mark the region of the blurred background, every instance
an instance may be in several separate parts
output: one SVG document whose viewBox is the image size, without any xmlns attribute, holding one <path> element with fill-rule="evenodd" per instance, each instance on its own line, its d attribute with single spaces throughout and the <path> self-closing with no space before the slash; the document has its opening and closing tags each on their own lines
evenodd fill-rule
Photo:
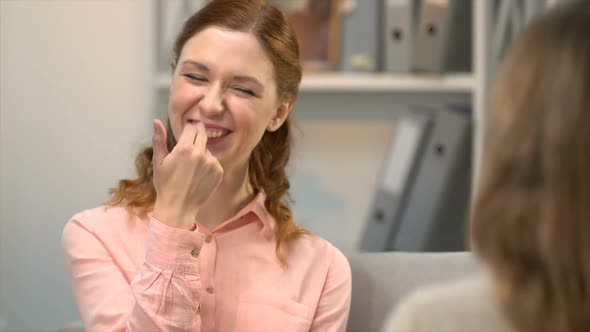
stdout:
<svg viewBox="0 0 590 332">
<path fill-rule="evenodd" d="M 392 250 L 424 251 L 462 250 L 462 226 L 471 190 L 475 187 L 480 160 L 485 116 L 485 97 L 505 50 L 525 23 L 555 1 L 537 0 L 449 0 L 445 1 L 309 0 L 313 2 L 330 1 L 330 11 L 316 32 L 306 32 L 311 37 L 329 31 L 328 49 L 320 56 L 303 59 L 307 68 L 294 114 L 297 127 L 296 147 L 290 168 L 295 217 L 300 224 L 333 243 L 344 252 Z M 119 179 L 134 176 L 133 160 L 138 149 L 151 143 L 151 119 L 166 115 L 170 46 L 183 20 L 207 1 L 189 0 L 0 0 L 0 331 L 55 331 L 68 322 L 79 320 L 61 253 L 60 232 L 73 213 L 102 204 Z M 274 1 L 293 17 L 314 14 L 308 1 Z M 306 39 L 300 43 L 312 47 L 317 41 Z"/>
</svg>

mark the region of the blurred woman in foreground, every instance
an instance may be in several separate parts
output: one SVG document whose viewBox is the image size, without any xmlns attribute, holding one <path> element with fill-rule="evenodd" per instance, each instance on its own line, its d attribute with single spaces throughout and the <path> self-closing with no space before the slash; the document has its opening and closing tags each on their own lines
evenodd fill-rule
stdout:
<svg viewBox="0 0 590 332">
<path fill-rule="evenodd" d="M 495 86 L 492 98 L 485 158 L 481 180 L 471 218 L 471 241 L 475 252 L 489 268 L 491 274 L 419 291 L 402 303 L 384 331 L 457 331 L 579 332 L 590 331 L 590 1 L 575 1 L 556 7 L 534 20 L 519 37 L 510 51 Z"/>
</svg>

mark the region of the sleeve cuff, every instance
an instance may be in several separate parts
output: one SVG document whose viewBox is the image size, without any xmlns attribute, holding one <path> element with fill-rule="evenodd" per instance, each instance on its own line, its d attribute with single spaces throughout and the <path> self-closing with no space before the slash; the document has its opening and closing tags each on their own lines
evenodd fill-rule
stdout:
<svg viewBox="0 0 590 332">
<path fill-rule="evenodd" d="M 191 254 L 194 250 L 200 251 L 203 244 L 203 235 L 196 230 L 192 231 L 174 228 L 163 224 L 151 216 L 150 221 L 148 236 L 147 250 L 145 259 L 146 263 L 162 269 L 171 270 L 176 273 L 191 274 L 199 274 L 199 259 Z"/>
</svg>

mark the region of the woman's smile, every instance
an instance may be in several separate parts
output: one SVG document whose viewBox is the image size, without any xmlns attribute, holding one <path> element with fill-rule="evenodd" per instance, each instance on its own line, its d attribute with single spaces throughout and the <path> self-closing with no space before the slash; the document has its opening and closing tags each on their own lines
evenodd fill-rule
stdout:
<svg viewBox="0 0 590 332">
<path fill-rule="evenodd" d="M 207 137 L 207 145 L 214 145 L 224 141 L 225 138 L 232 133 L 232 131 L 220 125 L 204 123 L 206 131 Z M 200 120 L 188 119 L 187 123 L 197 124 Z"/>
</svg>

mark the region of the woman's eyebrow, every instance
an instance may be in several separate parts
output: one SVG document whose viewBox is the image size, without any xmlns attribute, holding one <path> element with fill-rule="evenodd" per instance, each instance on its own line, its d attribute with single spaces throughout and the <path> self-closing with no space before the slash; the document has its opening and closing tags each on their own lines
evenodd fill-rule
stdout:
<svg viewBox="0 0 590 332">
<path fill-rule="evenodd" d="M 209 72 L 210 71 L 208 67 L 205 65 L 196 61 L 192 60 L 186 60 L 181 63 L 181 66 L 189 66 L 194 67 L 200 70 L 205 72 Z"/>
<path fill-rule="evenodd" d="M 241 83 L 245 83 L 250 82 L 256 85 L 260 88 L 262 89 L 264 87 L 262 83 L 255 78 L 250 76 L 234 76 L 233 79 L 238 82 Z"/>
</svg>

